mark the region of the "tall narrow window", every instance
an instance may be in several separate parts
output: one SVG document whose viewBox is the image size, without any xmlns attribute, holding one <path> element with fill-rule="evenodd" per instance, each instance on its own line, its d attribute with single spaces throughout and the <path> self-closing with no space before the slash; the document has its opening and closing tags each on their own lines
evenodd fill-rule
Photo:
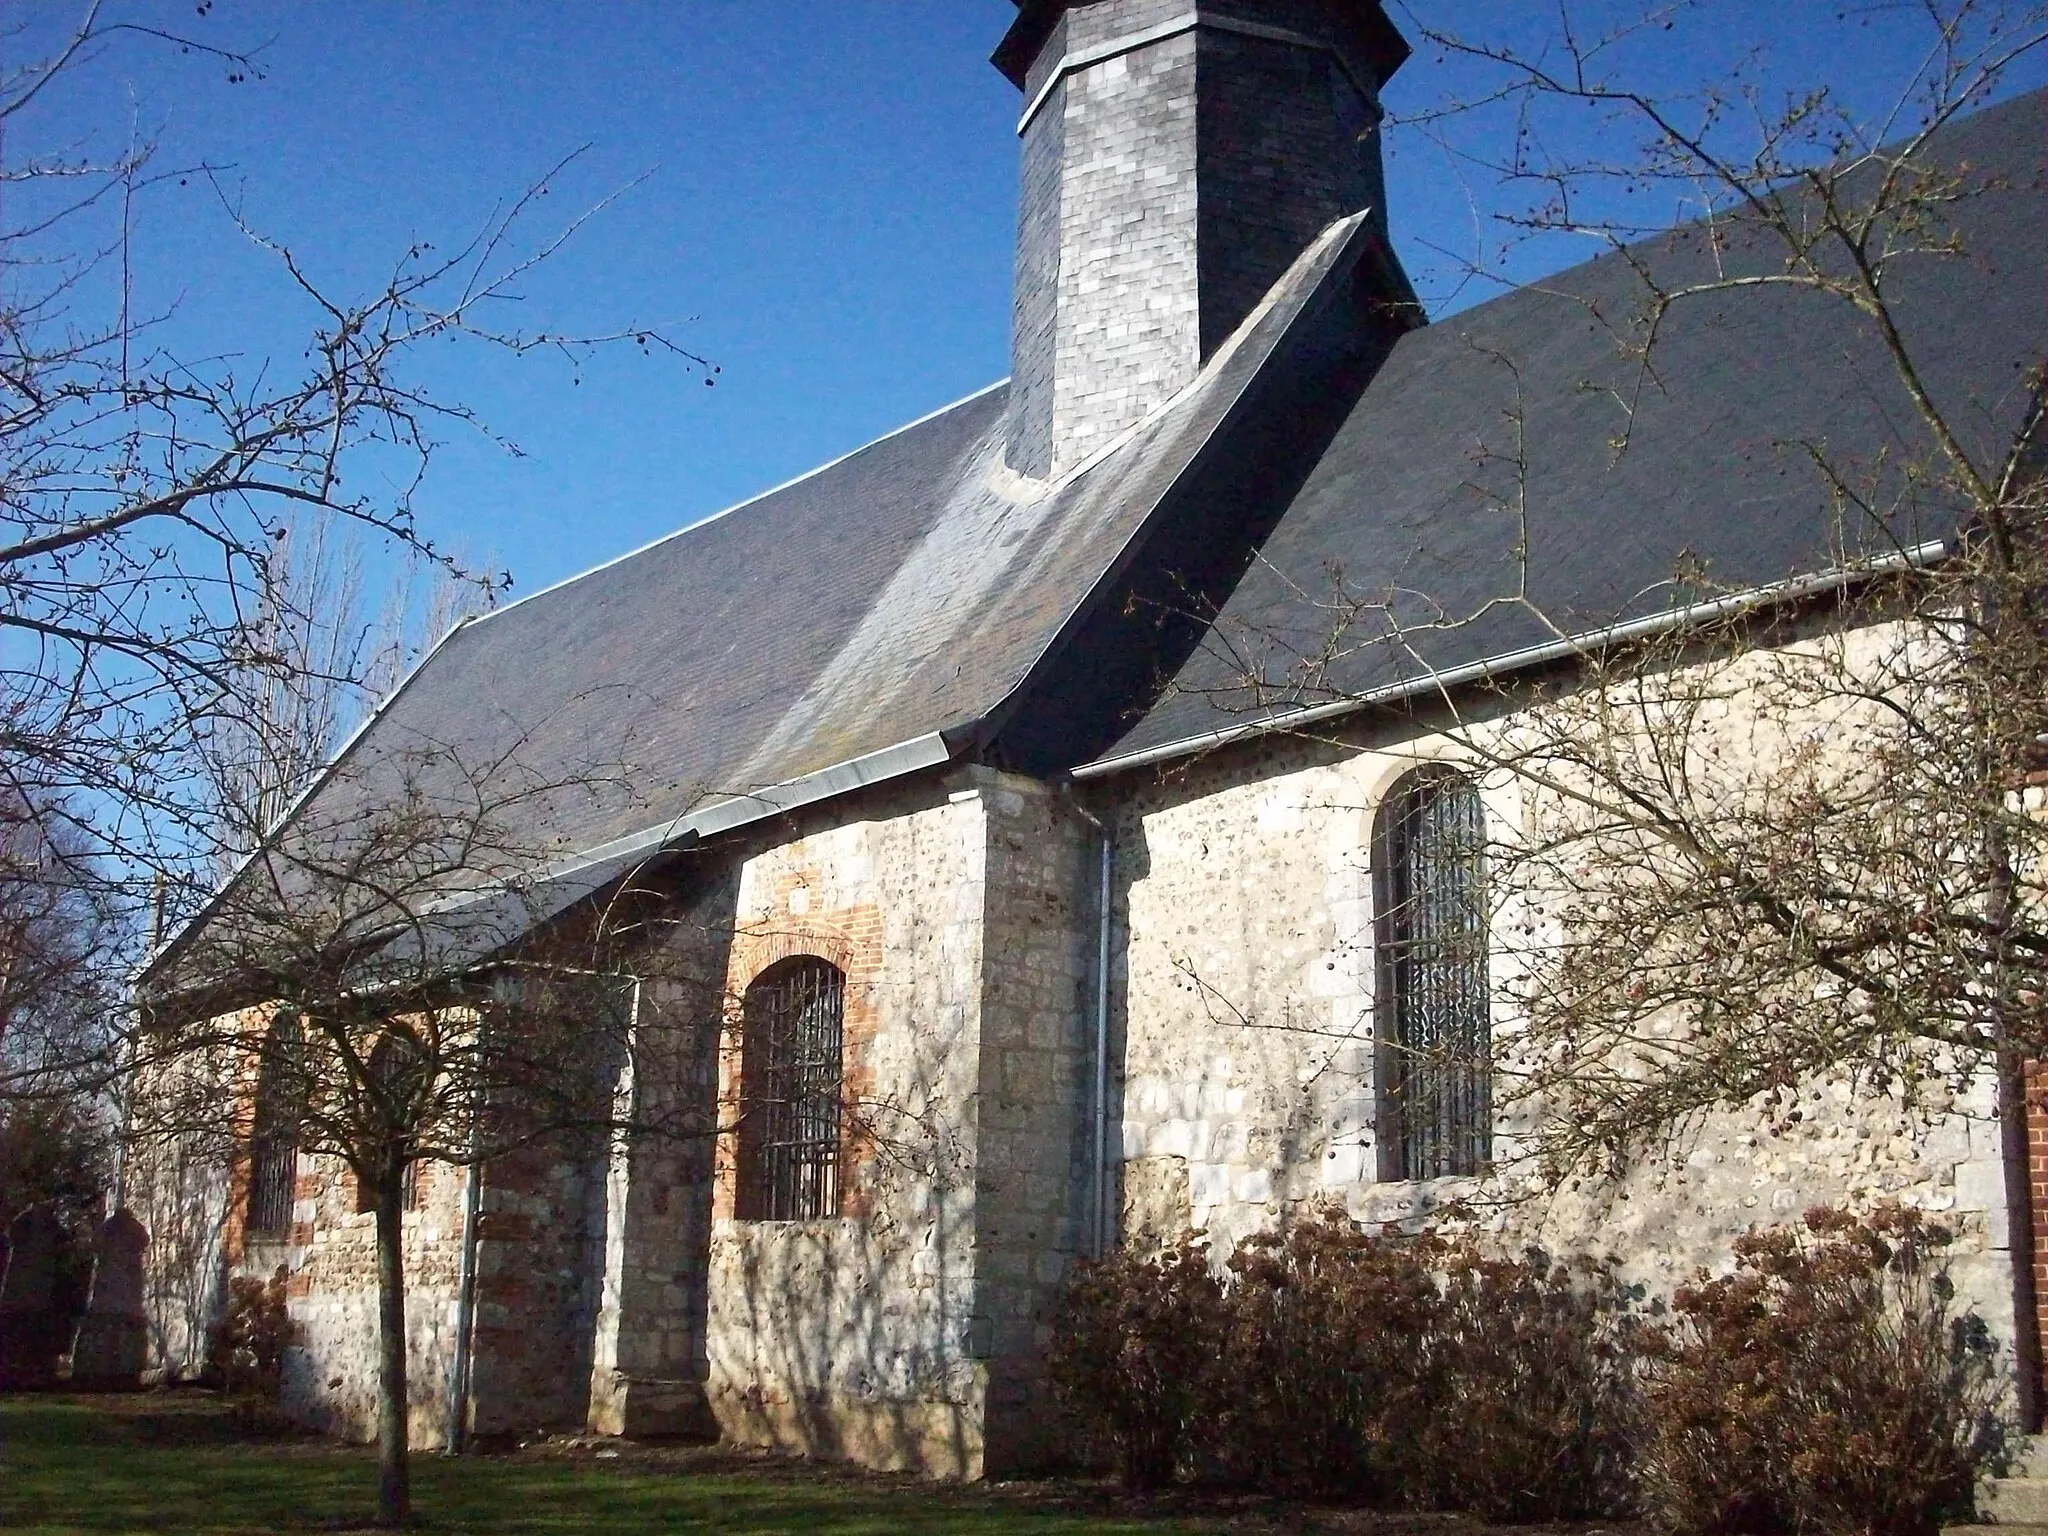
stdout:
<svg viewBox="0 0 2048 1536">
<path fill-rule="evenodd" d="M 426 1050 L 410 1032 L 394 1026 L 382 1033 L 371 1052 L 367 1064 L 369 1081 L 364 1090 L 372 1098 L 368 1106 L 375 1120 L 406 1156 L 402 1174 L 402 1208 L 410 1212 L 420 1209 L 420 1163 L 415 1155 L 416 1121 L 428 1092 Z M 356 1213 L 371 1213 L 376 1209 L 375 1190 L 357 1181 Z"/>
<path fill-rule="evenodd" d="M 1478 1173 L 1491 1159 L 1489 932 L 1486 901 L 1483 810 L 1473 782 L 1451 771 L 1425 770 L 1400 781 L 1381 810 L 1374 849 L 1378 1001 L 1377 1014 L 1380 1174 L 1384 1180 L 1412 1180 Z"/>
<path fill-rule="evenodd" d="M 273 1024 L 266 1038 L 258 1076 L 251 1137 L 247 1229 L 253 1235 L 278 1238 L 289 1231 L 295 1197 L 299 1128 L 298 1103 L 301 1035 L 298 1020 L 286 1016 Z"/>
<path fill-rule="evenodd" d="M 776 1221 L 814 1219 L 837 1214 L 841 1130 L 844 975 L 835 966 L 814 957 L 794 957 L 767 969 L 748 989 L 744 997 L 741 1085 L 742 1111 L 738 1142 L 737 1214 L 741 1219 Z"/>
</svg>

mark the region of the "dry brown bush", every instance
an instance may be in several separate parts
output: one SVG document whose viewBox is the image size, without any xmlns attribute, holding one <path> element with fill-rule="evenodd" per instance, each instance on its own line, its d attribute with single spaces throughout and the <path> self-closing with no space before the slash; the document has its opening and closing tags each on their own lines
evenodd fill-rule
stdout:
<svg viewBox="0 0 2048 1536">
<path fill-rule="evenodd" d="M 1870 1536 L 1933 1536 L 1945 1516 L 1969 1517 L 1977 1478 L 2000 1454 L 2004 1437 L 1998 1352 L 1979 1318 L 1958 1312 L 1943 1256 L 1953 1234 L 1916 1211 L 1892 1206 L 1862 1218 L 1827 1208 L 1808 1212 L 1803 1229 L 1771 1228 L 1738 1239 L 1734 1272 L 1678 1291 L 1676 1326 L 1644 1337 L 1649 1358 L 1646 1427 L 1638 1474 L 1648 1508 L 1666 1530 L 1731 1536 L 1868 1532 Z"/>
</svg>

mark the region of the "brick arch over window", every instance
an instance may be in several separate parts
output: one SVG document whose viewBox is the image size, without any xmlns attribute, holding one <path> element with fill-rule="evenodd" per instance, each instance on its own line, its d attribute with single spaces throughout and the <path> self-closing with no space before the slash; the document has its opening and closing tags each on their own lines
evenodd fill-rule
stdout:
<svg viewBox="0 0 2048 1536">
<path fill-rule="evenodd" d="M 301 1041 L 301 1026 L 296 1018 L 285 1014 L 271 1024 L 262 1051 L 253 1108 L 245 1230 L 254 1236 L 277 1237 L 289 1232 L 295 1200 L 300 1125 L 295 1100 L 298 1052 Z"/>
<path fill-rule="evenodd" d="M 421 1047 L 411 1035 L 389 1028 L 380 1036 L 372 1050 L 367 1065 L 371 1081 L 387 1090 L 416 1098 L 422 1096 L 417 1086 L 406 1081 L 409 1074 L 415 1075 L 427 1069 L 428 1064 Z M 414 1158 L 406 1163 L 402 1183 L 402 1209 L 417 1212 L 422 1208 L 421 1163 Z M 374 1190 L 357 1179 L 354 1211 L 358 1214 L 368 1214 L 375 1210 Z"/>
<path fill-rule="evenodd" d="M 1384 1180 L 1414 1180 L 1480 1173 L 1492 1156 L 1490 983 L 1483 810 L 1474 782 L 1455 770 L 1433 767 L 1416 771 L 1398 781 L 1380 807 L 1373 840 L 1379 1172 Z"/>
<path fill-rule="evenodd" d="M 844 1026 L 846 975 L 842 967 L 814 954 L 798 954 L 776 961 L 752 981 L 742 999 L 740 1099 L 735 1215 L 741 1220 L 778 1221 L 819 1219 L 839 1214 L 844 1099 Z"/>
</svg>

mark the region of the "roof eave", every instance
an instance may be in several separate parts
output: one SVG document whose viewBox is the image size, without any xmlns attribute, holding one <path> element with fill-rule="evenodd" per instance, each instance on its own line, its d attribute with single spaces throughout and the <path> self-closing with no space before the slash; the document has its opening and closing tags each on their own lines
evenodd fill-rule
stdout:
<svg viewBox="0 0 2048 1536">
<path fill-rule="evenodd" d="M 1102 757 L 1069 770 L 1069 778 L 1080 781 L 1106 778 L 1268 735 L 1288 733 L 1377 707 L 1396 706 L 1478 682 L 1493 681 L 1593 653 L 1607 647 L 1689 627 L 1737 613 L 1801 601 L 1889 572 L 1932 565 L 1952 552 L 1951 541 L 1935 540 L 1858 564 L 1728 594 L 1719 598 L 1513 650 L 1317 704 L 1285 710 L 1148 747 Z"/>
</svg>

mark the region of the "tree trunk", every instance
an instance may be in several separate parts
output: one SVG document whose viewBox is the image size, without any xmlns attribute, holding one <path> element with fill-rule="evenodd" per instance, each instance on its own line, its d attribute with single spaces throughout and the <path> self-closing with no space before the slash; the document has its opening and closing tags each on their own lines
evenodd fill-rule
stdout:
<svg viewBox="0 0 2048 1536">
<path fill-rule="evenodd" d="M 374 1197 L 378 1267 L 379 1375 L 378 1379 L 379 1525 L 392 1528 L 404 1524 L 410 1517 L 407 1350 L 402 1242 L 403 1168 L 391 1167 L 380 1173 Z"/>
</svg>

